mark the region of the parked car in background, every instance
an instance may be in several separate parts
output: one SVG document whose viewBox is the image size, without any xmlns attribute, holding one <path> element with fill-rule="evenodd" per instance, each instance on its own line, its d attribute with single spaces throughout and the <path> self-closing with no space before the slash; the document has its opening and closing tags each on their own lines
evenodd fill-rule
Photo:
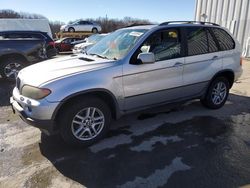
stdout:
<svg viewBox="0 0 250 188">
<path fill-rule="evenodd" d="M 4 39 L 28 39 L 35 38 L 43 40 L 46 42 L 45 45 L 47 57 L 50 58 L 56 55 L 57 53 L 55 46 L 54 40 L 45 32 L 37 31 L 32 31 L 26 30 L 28 31 L 6 31 L 0 32 L 0 37 Z"/>
<path fill-rule="evenodd" d="M 15 111 L 20 114 L 23 120 L 30 124 L 35 126 L 48 133 L 59 132 L 64 140 L 71 144 L 84 146 L 92 144 L 103 137 L 108 130 L 112 118 L 116 119 L 125 114 L 159 105 L 196 99 L 200 99 L 201 103 L 206 107 L 213 109 L 221 108 L 227 100 L 230 88 L 242 73 L 241 60 L 241 48 L 239 42 L 225 29 L 216 24 L 186 21 L 188 22 L 166 22 L 159 25 L 138 26 L 125 28 L 115 31 L 96 44 L 85 54 L 80 54 L 52 60 L 30 66 L 20 71 L 17 80 L 17 84 L 13 91 L 11 103 Z"/>
<path fill-rule="evenodd" d="M 63 31 L 70 32 L 74 32 L 81 31 L 97 33 L 101 32 L 102 29 L 100 25 L 96 23 L 89 21 L 80 20 L 75 22 L 74 23 L 61 26 L 60 30 Z"/>
<path fill-rule="evenodd" d="M 44 39 L 32 38 L 12 38 L 4 37 L 4 38 L 0 36 L 0 71 L 1 77 L 10 81 L 15 81 L 17 75 L 20 70 L 25 67 L 32 64 L 33 63 L 39 62 L 48 58 L 46 52 L 46 42 Z"/>
<path fill-rule="evenodd" d="M 71 44 L 74 46 L 78 44 L 86 42 L 87 36 L 86 38 L 72 42 Z"/>
<path fill-rule="evenodd" d="M 85 52 L 89 49 L 95 44 L 101 40 L 106 36 L 108 35 L 106 34 L 94 34 L 96 35 L 91 35 L 91 36 L 87 38 L 81 43 L 74 45 L 72 52 L 73 50 L 73 53 L 75 53 Z"/>
<path fill-rule="evenodd" d="M 73 44 L 72 43 L 79 40 L 83 40 L 81 38 L 65 37 L 67 38 L 63 38 L 55 41 L 55 47 L 59 53 L 60 52 L 71 51 L 73 46 Z"/>
<path fill-rule="evenodd" d="M 46 33 L 52 38 L 53 37 L 48 19 L 29 19 L 11 18 L 1 18 L 0 21 L 0 31 L 39 31 Z"/>
</svg>

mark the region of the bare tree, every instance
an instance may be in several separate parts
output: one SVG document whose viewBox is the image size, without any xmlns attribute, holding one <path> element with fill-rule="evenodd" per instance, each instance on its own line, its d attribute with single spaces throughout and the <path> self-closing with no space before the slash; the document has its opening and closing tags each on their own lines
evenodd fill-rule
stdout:
<svg viewBox="0 0 250 188">
<path fill-rule="evenodd" d="M 92 21 L 100 24 L 102 28 L 102 32 L 106 33 L 111 32 L 120 28 L 121 28 L 133 25 L 138 25 L 153 24 L 148 20 L 135 18 L 129 17 L 125 17 L 122 19 L 118 19 L 108 18 L 107 16 L 105 17 L 100 17 L 95 19 L 89 18 L 84 20 L 87 20 Z M 23 12 L 17 12 L 12 10 L 6 9 L 2 10 L 0 10 L 0 18 L 17 18 L 36 19 L 46 19 L 46 17 L 42 15 L 38 14 Z M 59 21 L 50 21 L 50 25 L 53 36 L 58 32 L 60 31 L 60 26 L 64 24 L 63 22 Z M 74 22 L 72 21 L 68 22 L 70 23 Z"/>
</svg>

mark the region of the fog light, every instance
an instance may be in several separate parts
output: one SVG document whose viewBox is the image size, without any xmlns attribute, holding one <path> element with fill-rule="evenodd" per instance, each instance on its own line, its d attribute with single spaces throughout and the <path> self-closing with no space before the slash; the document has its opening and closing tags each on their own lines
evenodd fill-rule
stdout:
<svg viewBox="0 0 250 188">
<path fill-rule="evenodd" d="M 29 105 L 31 105 L 31 102 L 28 98 L 27 103 Z"/>
</svg>

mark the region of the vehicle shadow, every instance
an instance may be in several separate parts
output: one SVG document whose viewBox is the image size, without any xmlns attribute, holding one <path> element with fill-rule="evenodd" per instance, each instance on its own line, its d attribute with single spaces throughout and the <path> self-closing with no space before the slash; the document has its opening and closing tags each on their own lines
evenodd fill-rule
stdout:
<svg viewBox="0 0 250 188">
<path fill-rule="evenodd" d="M 87 148 L 73 148 L 65 145 L 59 135 L 51 137 L 41 134 L 41 142 L 39 145 L 42 155 L 48 159 L 61 174 L 87 187 L 164 187 L 167 185 L 170 187 L 185 187 L 187 184 L 190 187 L 199 187 L 206 185 L 206 187 L 237 187 L 241 185 L 247 184 L 250 177 L 248 171 L 250 164 L 240 160 L 242 157 L 249 156 L 250 150 L 238 150 L 239 145 L 242 141 L 239 134 L 245 129 L 249 129 L 249 126 L 242 126 L 250 121 L 248 117 L 233 121 L 231 117 L 236 117 L 250 113 L 250 98 L 232 94 L 230 94 L 229 100 L 222 109 L 216 110 L 209 110 L 202 107 L 199 102 L 193 101 L 185 104 L 180 108 L 171 111 L 167 106 L 129 115 L 115 122 L 106 138 L 94 145 Z M 228 161 L 236 161 L 236 166 L 229 165 Z M 234 131 L 240 127 L 241 131 Z M 169 121 L 176 123 L 165 123 Z"/>
<path fill-rule="evenodd" d="M 15 86 L 15 84 L 16 83 L 7 81 L 0 77 L 0 106 L 6 106 L 10 105 L 10 98 L 12 94 L 12 91 Z"/>
</svg>

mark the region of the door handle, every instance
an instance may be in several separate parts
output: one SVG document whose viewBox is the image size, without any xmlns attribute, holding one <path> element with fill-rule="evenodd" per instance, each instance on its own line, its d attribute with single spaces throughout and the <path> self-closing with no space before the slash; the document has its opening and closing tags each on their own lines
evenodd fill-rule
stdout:
<svg viewBox="0 0 250 188">
<path fill-rule="evenodd" d="M 174 67 L 178 67 L 183 66 L 183 63 L 179 62 L 177 62 L 172 66 Z"/>
<path fill-rule="evenodd" d="M 214 60 L 218 58 L 218 56 L 213 56 L 212 60 Z"/>
</svg>

